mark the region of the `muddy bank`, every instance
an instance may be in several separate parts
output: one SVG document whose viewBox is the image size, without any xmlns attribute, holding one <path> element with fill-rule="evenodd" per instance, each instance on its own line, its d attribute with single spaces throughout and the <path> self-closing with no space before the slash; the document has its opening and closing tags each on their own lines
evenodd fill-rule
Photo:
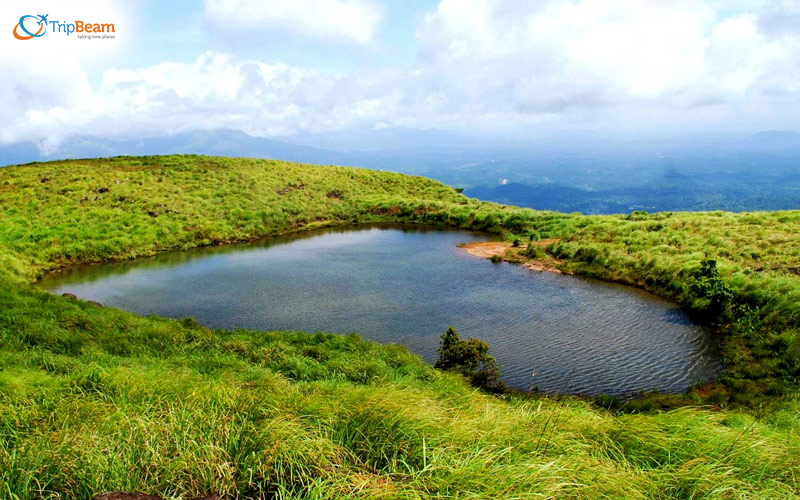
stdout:
<svg viewBox="0 0 800 500">
<path fill-rule="evenodd" d="M 503 241 L 493 241 L 489 242 L 473 242 L 460 245 L 461 248 L 471 255 L 488 259 L 497 258 L 510 262 L 522 264 L 525 267 L 534 271 L 545 272 L 572 274 L 571 272 L 560 269 L 561 261 L 549 256 L 545 258 L 531 258 L 523 254 L 526 247 L 521 246 L 517 247 L 513 247 L 511 242 Z M 536 246 L 543 247 L 559 240 L 553 239 L 530 243 Z"/>
</svg>

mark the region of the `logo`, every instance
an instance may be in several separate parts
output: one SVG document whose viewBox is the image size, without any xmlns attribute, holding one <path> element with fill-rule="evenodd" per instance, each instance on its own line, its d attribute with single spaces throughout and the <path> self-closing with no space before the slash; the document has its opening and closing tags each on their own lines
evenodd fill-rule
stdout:
<svg viewBox="0 0 800 500">
<path fill-rule="evenodd" d="M 19 40 L 29 40 L 44 36 L 47 32 L 48 23 L 50 26 L 50 32 L 54 34 L 64 34 L 68 36 L 73 33 L 79 33 L 78 38 L 85 39 L 115 39 L 115 25 L 112 23 L 92 23 L 78 20 L 71 22 L 49 21 L 47 15 L 23 15 L 13 29 L 13 36 Z"/>
<path fill-rule="evenodd" d="M 43 36 L 46 32 L 47 19 L 48 15 L 23 15 L 13 30 L 14 37 L 19 40 L 29 40 L 33 38 Z M 26 20 L 34 20 L 32 21 L 28 21 L 28 26 L 33 26 L 34 22 L 38 22 L 38 30 L 33 31 L 26 27 Z M 21 30 L 23 34 L 18 33 Z"/>
</svg>

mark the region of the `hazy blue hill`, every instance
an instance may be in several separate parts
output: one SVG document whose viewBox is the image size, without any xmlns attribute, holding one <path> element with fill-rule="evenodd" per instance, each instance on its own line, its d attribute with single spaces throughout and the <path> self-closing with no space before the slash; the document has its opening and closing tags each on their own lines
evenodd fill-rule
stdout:
<svg viewBox="0 0 800 500">
<path fill-rule="evenodd" d="M 746 139 L 739 146 L 761 148 L 795 149 L 800 151 L 800 134 L 792 131 L 764 131 L 753 135 Z"/>
<path fill-rule="evenodd" d="M 32 142 L 19 142 L 6 145 L 0 145 L 0 166 L 25 163 L 38 160 L 41 156 L 38 148 L 36 144 Z"/>
<path fill-rule="evenodd" d="M 306 145 L 319 148 L 343 152 L 359 151 L 370 152 L 378 151 L 411 152 L 418 150 L 449 150 L 466 148 L 475 149 L 475 139 L 455 133 L 436 129 L 428 129 L 420 130 L 402 127 L 386 127 L 384 128 L 360 128 L 288 137 L 282 138 L 287 142 Z"/>
<path fill-rule="evenodd" d="M 235 157 L 277 158 L 287 160 L 326 164 L 340 162 L 342 154 L 335 152 L 268 139 L 251 136 L 241 131 L 222 129 L 218 130 L 184 132 L 171 135 L 120 140 L 84 135 L 70 135 L 53 150 L 43 153 L 32 143 L 18 143 L 0 147 L 0 165 L 4 165 L 60 159 L 91 158 L 125 155 L 202 154 Z"/>
</svg>

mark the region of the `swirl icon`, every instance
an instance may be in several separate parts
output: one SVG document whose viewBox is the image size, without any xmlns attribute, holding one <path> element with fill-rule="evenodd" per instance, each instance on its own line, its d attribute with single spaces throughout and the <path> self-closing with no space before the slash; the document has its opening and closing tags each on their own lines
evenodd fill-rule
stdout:
<svg viewBox="0 0 800 500">
<path fill-rule="evenodd" d="M 35 37 L 40 37 L 44 35 L 46 31 L 47 15 L 23 15 L 13 30 L 14 37 L 19 40 L 29 40 Z M 26 28 L 25 23 L 26 19 L 34 19 L 38 24 L 38 31 L 33 32 Z M 20 34 L 17 30 L 21 30 L 25 34 Z"/>
</svg>

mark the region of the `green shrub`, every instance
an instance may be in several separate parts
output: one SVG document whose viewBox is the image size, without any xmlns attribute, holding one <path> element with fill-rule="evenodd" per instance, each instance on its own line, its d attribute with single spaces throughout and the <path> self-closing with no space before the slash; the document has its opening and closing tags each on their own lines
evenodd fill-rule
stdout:
<svg viewBox="0 0 800 500">
<path fill-rule="evenodd" d="M 527 249 L 522 253 L 527 257 L 536 259 L 542 257 L 543 251 L 537 246 L 529 242 Z"/>
<path fill-rule="evenodd" d="M 701 311 L 709 321 L 720 321 L 725 319 L 727 315 L 733 295 L 732 289 L 719 276 L 719 272 L 715 259 L 704 259 L 701 263 L 700 269 L 695 275 L 695 281 L 692 286 L 692 291 L 698 298 L 703 299 L 704 304 L 701 304 Z"/>
<path fill-rule="evenodd" d="M 493 392 L 502 392 L 506 389 L 500 379 L 501 373 L 494 357 L 488 354 L 489 346 L 485 341 L 472 338 L 463 341 L 459 336 L 454 327 L 450 326 L 441 337 L 441 341 L 439 349 L 439 358 L 434 367 L 444 370 L 452 370 L 460 372 L 468 378 L 473 386 Z"/>
</svg>

